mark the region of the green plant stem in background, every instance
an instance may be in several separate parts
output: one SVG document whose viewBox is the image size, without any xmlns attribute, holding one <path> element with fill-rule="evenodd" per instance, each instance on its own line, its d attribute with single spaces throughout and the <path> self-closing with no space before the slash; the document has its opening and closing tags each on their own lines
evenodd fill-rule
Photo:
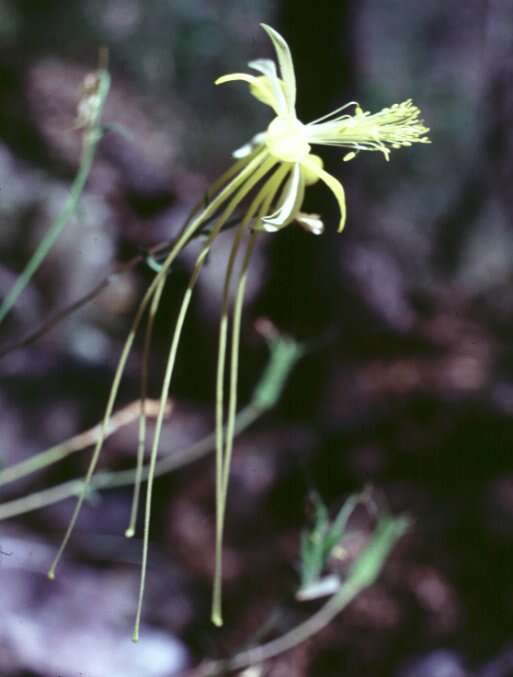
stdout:
<svg viewBox="0 0 513 677">
<path fill-rule="evenodd" d="M 93 300 L 120 275 L 128 272 L 141 263 L 145 263 L 155 270 L 156 264 L 159 271 L 163 265 L 156 263 L 156 257 L 166 253 L 173 247 L 174 241 L 166 241 L 150 247 L 145 253 L 138 254 L 127 261 L 118 265 L 89 291 L 55 313 L 43 322 L 35 329 L 22 338 L 6 346 L 0 346 L 0 359 L 18 349 L 31 344 L 39 339 L 56 325 L 68 317 L 72 313 L 78 310 L 83 306 Z M 230 228 L 235 224 L 239 223 L 240 219 L 238 216 L 226 222 L 223 230 Z M 205 230 L 199 229 L 195 235 L 191 236 L 191 241 L 195 237 L 202 237 L 208 234 L 207 228 L 209 224 L 207 221 Z"/>
<path fill-rule="evenodd" d="M 382 569 L 394 545 L 403 534 L 408 526 L 407 520 L 402 517 L 394 518 L 385 516 L 380 519 L 368 545 L 353 565 L 346 580 L 335 594 L 314 614 L 306 620 L 276 639 L 269 642 L 239 653 L 225 660 L 209 661 L 190 673 L 190 677 L 212 677 L 252 666 L 256 666 L 299 645 L 323 629 L 362 591 L 374 583 Z"/>
<path fill-rule="evenodd" d="M 110 86 L 110 76 L 106 70 L 101 70 L 97 73 L 99 81 L 95 114 L 94 119 L 84 132 L 82 154 L 78 172 L 74 180 L 68 197 L 62 211 L 52 224 L 31 258 L 0 306 L 0 324 L 4 319 L 15 304 L 46 257 L 68 222 L 75 212 L 92 167 L 98 143 L 102 139 L 101 114 Z"/>
<path fill-rule="evenodd" d="M 255 389 L 251 402 L 238 414 L 236 421 L 235 434 L 240 434 L 267 411 L 273 407 L 279 399 L 283 390 L 286 378 L 304 353 L 303 347 L 291 339 L 278 335 L 270 341 L 270 357 L 263 374 Z M 84 480 L 75 479 L 56 486 L 0 505 L 0 521 L 51 505 L 64 499 L 81 495 L 84 489 Z M 155 466 L 155 476 L 160 476 L 203 457 L 215 448 L 215 433 L 211 433 L 191 446 L 160 459 Z M 70 448 L 69 440 L 13 467 L 8 481 L 13 481 L 57 462 L 71 453 L 85 447 L 76 445 Z M 94 476 L 91 482 L 89 498 L 98 490 L 132 485 L 136 478 L 136 470 L 101 472 Z M 141 482 L 148 478 L 149 465 L 142 467 Z M 114 425 L 120 412 L 112 418 L 110 432 Z M 136 411 L 131 404 L 133 410 L 131 420 L 136 419 Z M 12 472 L 16 468 L 22 469 L 22 471 Z M 152 401 L 152 409 L 157 404 Z M 4 472 L 8 472 L 12 469 L 8 468 Z"/>
<path fill-rule="evenodd" d="M 85 449 L 96 442 L 101 432 L 101 427 L 99 424 L 48 449 L 4 469 L 0 470 L 0 487 L 20 479 L 45 468 L 65 458 L 72 453 Z M 140 405 L 139 401 L 135 401 L 115 413 L 111 418 L 107 432 L 109 436 L 122 427 L 127 425 L 136 419 L 139 414 Z M 159 401 L 155 400 L 146 400 L 147 415 L 154 418 L 157 414 Z"/>
</svg>

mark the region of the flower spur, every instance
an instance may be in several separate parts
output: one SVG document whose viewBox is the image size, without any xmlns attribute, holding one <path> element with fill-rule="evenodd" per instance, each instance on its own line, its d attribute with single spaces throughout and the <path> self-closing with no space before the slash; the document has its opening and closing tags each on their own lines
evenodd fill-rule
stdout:
<svg viewBox="0 0 513 677">
<path fill-rule="evenodd" d="M 262 24 L 274 46 L 279 67 L 279 75 L 274 61 L 262 58 L 249 64 L 259 75 L 237 73 L 220 77 L 215 84 L 240 80 L 248 82 L 252 95 L 274 110 L 275 116 L 267 128 L 234 153 L 236 161 L 209 189 L 207 202 L 198 204 L 147 290 L 139 306 L 116 369 L 102 424 L 102 432 L 94 449 L 84 482 L 67 530 L 48 574 L 52 578 L 76 522 L 98 462 L 127 361 L 142 319 L 147 315 L 144 349 L 137 471 L 130 522 L 125 535 L 134 536 L 146 441 L 145 409 L 148 362 L 153 325 L 172 264 L 187 244 L 213 220 L 206 240 L 197 258 L 174 326 L 161 389 L 159 410 L 151 446 L 144 516 L 143 549 L 139 595 L 133 639 L 138 639 L 146 577 L 153 482 L 161 432 L 181 335 L 195 285 L 213 243 L 239 207 L 243 209 L 226 267 L 219 330 L 216 394 L 216 543 L 212 619 L 215 624 L 222 625 L 221 601 L 222 545 L 229 475 L 236 424 L 238 366 L 241 319 L 248 269 L 257 236 L 261 231 L 274 232 L 295 221 L 316 235 L 324 230 L 321 217 L 301 212 L 306 187 L 320 180 L 333 192 L 339 207 L 338 230 L 342 231 L 346 220 L 345 194 L 341 183 L 324 169 L 322 159 L 311 151 L 311 145 L 327 145 L 348 149 L 343 159 L 350 160 L 361 150 L 380 151 L 388 161 L 391 150 L 419 143 L 428 143 L 427 130 L 420 118 L 420 110 L 409 100 L 373 114 L 364 111 L 354 101 L 306 125 L 299 121 L 296 114 L 296 82 L 290 50 L 282 36 L 269 26 Z M 224 390 L 227 367 L 228 337 L 230 310 L 231 323 L 228 402 L 226 407 Z M 233 281 L 238 254 L 246 237 L 246 246 L 235 282 Z M 231 286 L 235 286 L 232 311 L 230 305 Z M 353 116 L 345 112 L 352 107 Z"/>
</svg>

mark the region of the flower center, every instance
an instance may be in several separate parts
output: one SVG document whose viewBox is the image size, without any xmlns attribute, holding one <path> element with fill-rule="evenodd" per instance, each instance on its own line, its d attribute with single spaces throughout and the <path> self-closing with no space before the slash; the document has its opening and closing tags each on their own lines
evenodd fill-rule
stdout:
<svg viewBox="0 0 513 677">
<path fill-rule="evenodd" d="M 276 117 L 270 124 L 267 130 L 265 140 L 268 149 L 271 154 L 280 161 L 289 162 L 299 162 L 307 156 L 310 150 L 310 147 L 307 140 L 306 128 L 300 121 L 295 118 L 283 117 Z"/>
</svg>

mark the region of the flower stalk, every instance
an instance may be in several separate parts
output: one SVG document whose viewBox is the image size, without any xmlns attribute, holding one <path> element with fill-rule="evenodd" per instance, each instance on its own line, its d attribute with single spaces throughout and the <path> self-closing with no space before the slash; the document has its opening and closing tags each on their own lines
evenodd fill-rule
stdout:
<svg viewBox="0 0 513 677">
<path fill-rule="evenodd" d="M 101 118 L 104 106 L 110 87 L 110 75 L 106 69 L 101 69 L 96 72 L 88 74 L 84 80 L 83 95 L 79 103 L 78 110 L 76 128 L 83 128 L 82 154 L 78 171 L 71 187 L 70 192 L 62 210 L 52 224 L 0 306 L 0 324 L 1 324 L 29 283 L 49 253 L 76 210 L 90 173 L 94 160 L 98 144 L 104 134 L 101 124 Z"/>
</svg>

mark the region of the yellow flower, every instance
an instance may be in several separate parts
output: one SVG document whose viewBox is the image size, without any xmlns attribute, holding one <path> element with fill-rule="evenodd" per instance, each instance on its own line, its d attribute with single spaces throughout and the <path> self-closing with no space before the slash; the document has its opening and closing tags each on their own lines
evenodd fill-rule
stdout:
<svg viewBox="0 0 513 677">
<path fill-rule="evenodd" d="M 253 95 L 259 100 L 273 109 L 275 116 L 265 132 L 256 135 L 252 141 L 236 151 L 235 156 L 242 157 L 263 150 L 262 163 L 268 156 L 281 165 L 288 167 L 287 180 L 280 199 L 279 207 L 273 214 L 264 216 L 261 221 L 265 230 L 274 231 L 296 220 L 302 205 L 305 187 L 321 179 L 335 195 L 340 208 L 339 231 L 343 229 L 346 219 L 345 191 L 337 179 L 324 170 L 321 158 L 311 153 L 311 145 L 339 146 L 351 150 L 343 156 L 345 161 L 350 160 L 361 150 L 380 151 L 388 161 L 391 150 L 417 143 L 429 143 L 427 136 L 428 130 L 420 118 L 420 111 L 410 100 L 394 105 L 375 114 L 364 112 L 356 102 L 349 103 L 307 124 L 303 124 L 296 115 L 296 81 L 290 50 L 284 38 L 270 26 L 261 24 L 274 44 L 280 71 L 279 76 L 275 64 L 272 60 L 260 59 L 249 63 L 249 67 L 262 75 L 235 73 L 218 78 L 216 84 L 240 80 L 247 82 Z M 353 107 L 353 116 L 343 112 Z"/>
<path fill-rule="evenodd" d="M 346 218 L 345 194 L 341 183 L 323 168 L 322 158 L 310 151 L 313 145 L 339 146 L 348 149 L 343 160 L 350 160 L 361 150 L 380 151 L 388 161 L 391 150 L 416 143 L 428 143 L 427 129 L 419 118 L 420 112 L 409 100 L 373 114 L 363 111 L 358 104 L 352 102 L 308 124 L 303 124 L 296 116 L 296 84 L 293 64 L 287 43 L 274 29 L 262 24 L 274 44 L 280 73 L 273 61 L 265 59 L 251 62 L 250 66 L 258 75 L 238 73 L 218 78 L 217 84 L 238 80 L 246 81 L 255 97 L 274 111 L 274 117 L 265 131 L 258 134 L 233 154 L 238 159 L 209 189 L 206 202 L 202 200 L 196 207 L 148 288 L 139 306 L 116 369 L 98 440 L 93 452 L 83 487 L 65 535 L 49 571 L 51 579 L 75 525 L 99 459 L 129 355 L 143 319 L 148 317 L 145 335 L 137 471 L 130 522 L 125 535 L 134 536 L 138 511 L 139 493 L 146 446 L 146 387 L 149 355 L 154 322 L 173 263 L 190 241 L 211 223 L 206 240 L 197 258 L 173 328 L 167 360 L 163 373 L 159 410 L 152 441 L 147 480 L 140 589 L 133 638 L 138 639 L 146 579 L 153 483 L 164 417 L 182 333 L 194 288 L 212 246 L 224 227 L 245 202 L 227 262 L 220 319 L 216 387 L 216 551 L 212 617 L 215 624 L 221 624 L 222 540 L 237 411 L 237 384 L 241 320 L 248 268 L 259 231 L 277 231 L 294 221 L 313 234 L 322 234 L 323 224 L 320 215 L 303 213 L 302 208 L 306 187 L 320 180 L 333 192 L 340 208 L 339 230 L 343 229 Z M 246 237 L 247 245 L 239 267 L 235 266 L 240 248 Z M 234 289 L 233 310 L 230 303 L 232 285 Z M 225 381 L 228 386 L 229 395 L 225 404 Z M 229 320 L 231 325 L 231 335 L 228 343 Z M 352 107 L 353 114 L 344 113 Z"/>
</svg>

